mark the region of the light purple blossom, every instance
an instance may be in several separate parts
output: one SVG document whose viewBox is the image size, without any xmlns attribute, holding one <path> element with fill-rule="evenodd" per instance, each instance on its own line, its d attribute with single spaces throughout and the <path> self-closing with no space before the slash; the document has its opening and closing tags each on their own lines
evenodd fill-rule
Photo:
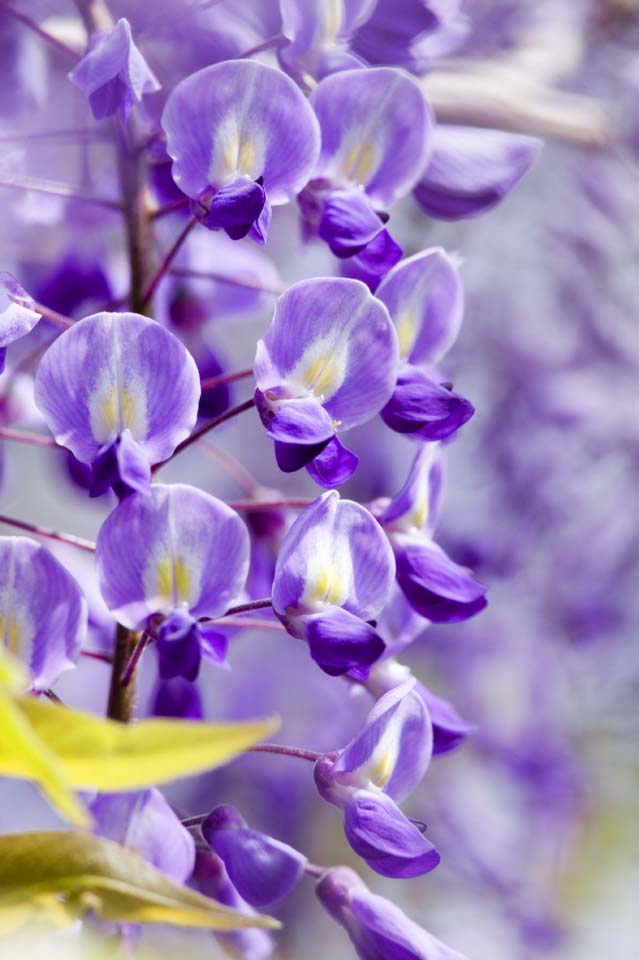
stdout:
<svg viewBox="0 0 639 960">
<path fill-rule="evenodd" d="M 350 69 L 362 66 L 362 60 L 349 51 L 349 40 L 356 29 L 369 18 L 378 0 L 280 0 L 282 19 L 282 32 L 289 42 L 278 51 L 279 59 L 283 68 L 301 84 L 310 85 L 312 81 L 339 70 Z"/>
<path fill-rule="evenodd" d="M 9 273 L 0 273 L 0 375 L 4 369 L 6 353 L 8 345 L 30 333 L 42 317 L 35 309 L 35 305 L 32 299 Z"/>
</svg>

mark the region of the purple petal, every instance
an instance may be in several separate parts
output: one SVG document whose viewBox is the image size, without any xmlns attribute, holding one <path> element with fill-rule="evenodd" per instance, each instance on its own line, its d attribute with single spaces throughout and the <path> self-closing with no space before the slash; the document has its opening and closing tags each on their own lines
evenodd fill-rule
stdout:
<svg viewBox="0 0 639 960">
<path fill-rule="evenodd" d="M 213 197 L 201 221 L 210 229 L 224 229 L 228 236 L 235 240 L 240 239 L 248 234 L 252 226 L 259 218 L 265 204 L 266 195 L 261 180 L 254 181 L 246 177 L 238 177 L 220 189 Z"/>
<path fill-rule="evenodd" d="M 158 683 L 155 693 L 151 712 L 153 716 L 194 720 L 202 720 L 204 713 L 197 685 L 181 677 L 177 677 L 169 680 L 162 680 Z"/>
<path fill-rule="evenodd" d="M 344 826 L 346 838 L 351 846 L 378 874 L 393 878 L 408 878 L 422 875 L 434 869 L 440 863 L 440 857 L 436 849 L 401 811 L 390 797 L 383 793 L 374 793 L 364 790 L 357 790 L 350 794 L 344 805 Z"/>
<path fill-rule="evenodd" d="M 318 230 L 319 236 L 327 242 L 332 252 L 339 257 L 349 257 L 362 251 L 384 228 L 384 222 L 375 211 L 364 193 L 357 189 L 333 190 L 324 202 Z"/>
<path fill-rule="evenodd" d="M 141 492 L 146 494 L 151 482 L 150 465 L 141 447 L 132 438 L 129 430 L 125 429 L 121 435 L 99 453 L 91 468 L 89 491 L 91 497 L 101 496 L 112 486 L 117 493 Z"/>
<path fill-rule="evenodd" d="M 73 667 L 78 659 L 87 627 L 87 603 L 76 581 L 48 550 L 33 540 L 23 537 L 0 537 L 0 640 L 11 652 L 29 665 L 33 687 L 39 690 L 51 686 L 63 672 Z"/>
<path fill-rule="evenodd" d="M 190 76 L 177 85 L 169 96 L 162 118 L 162 124 L 167 136 L 167 149 L 174 161 L 173 175 L 177 185 L 194 200 L 207 190 L 215 192 L 238 177 L 246 177 L 254 181 L 262 177 L 271 204 L 276 205 L 286 202 L 304 187 L 311 174 L 319 148 L 319 132 L 316 120 L 306 100 L 295 84 L 279 71 L 253 60 L 237 60 L 213 65 Z"/>
<path fill-rule="evenodd" d="M 174 611 L 161 625 L 158 631 L 157 645 L 159 672 L 161 679 L 169 679 L 180 676 L 189 681 L 193 682 L 197 677 L 199 672 L 201 656 L 199 630 L 195 621 L 188 612 L 181 608 Z"/>
<path fill-rule="evenodd" d="M 313 659 L 323 671 L 332 676 L 339 676 L 353 670 L 364 671 L 382 655 L 385 646 L 383 641 L 370 625 L 347 611 L 333 606 L 325 612 L 304 618 L 302 626 Z"/>
<path fill-rule="evenodd" d="M 408 532 L 422 530 L 431 533 L 435 526 L 440 512 L 443 488 L 443 460 L 440 446 L 434 443 L 421 445 L 414 458 L 405 484 L 386 507 L 380 519 L 385 528 L 390 532 L 397 531 Z"/>
<path fill-rule="evenodd" d="M 414 255 L 398 263 L 384 278 L 376 291 L 376 295 L 387 307 L 392 320 L 397 329 L 401 358 L 415 365 L 434 364 L 445 355 L 457 338 L 461 326 L 463 311 L 463 290 L 456 262 L 442 248 L 434 248 Z"/>
<path fill-rule="evenodd" d="M 443 386 L 421 369 L 405 364 L 400 371 L 395 389 L 390 399 L 381 412 L 381 416 L 387 426 L 399 433 L 417 435 L 425 440 L 441 440 L 451 436 L 473 416 L 474 408 L 468 400 Z"/>
<path fill-rule="evenodd" d="M 82 462 L 92 462 L 106 445 L 128 429 L 151 463 L 167 460 L 179 442 L 188 436 L 195 424 L 200 393 L 199 376 L 194 360 L 177 338 L 154 321 L 136 314 L 100 313 L 80 321 L 57 338 L 40 361 L 35 380 L 35 399 L 58 443 L 68 447 Z"/>
<path fill-rule="evenodd" d="M 10 344 L 28 334 L 41 319 L 41 314 L 35 310 L 35 305 L 32 299 L 10 274 L 3 272 L 0 275 L 0 348 L 4 349 Z"/>
<path fill-rule="evenodd" d="M 433 134 L 433 151 L 415 191 L 415 197 L 422 208 L 429 216 L 445 220 L 454 220 L 478 215 L 496 206 L 517 184 L 529 169 L 540 149 L 540 141 L 531 137 L 472 127 L 436 125 Z"/>
<path fill-rule="evenodd" d="M 431 718 L 433 729 L 433 754 L 441 754 L 451 751 L 461 744 L 468 734 L 475 730 L 475 726 L 463 720 L 452 705 L 446 700 L 437 696 L 422 683 L 417 682 L 416 690 L 425 703 Z"/>
<path fill-rule="evenodd" d="M 316 456 L 318 456 L 326 445 L 327 441 L 322 441 L 317 444 L 300 444 L 284 443 L 276 441 L 274 446 L 277 464 L 280 470 L 287 473 L 295 472 L 303 467 L 308 465 Z"/>
<path fill-rule="evenodd" d="M 334 436 L 314 458 L 306 465 L 308 474 L 320 485 L 327 488 L 335 488 L 346 482 L 354 473 L 359 462 L 359 457 L 347 448 Z"/>
<path fill-rule="evenodd" d="M 331 418 L 315 397 L 290 399 L 283 403 L 268 425 L 268 435 L 274 440 L 286 443 L 292 443 L 304 445 L 314 445 L 327 440 L 333 436 L 335 431 Z"/>
<path fill-rule="evenodd" d="M 89 810 L 95 822 L 94 832 L 133 850 L 176 883 L 183 884 L 189 880 L 195 863 L 195 845 L 192 837 L 180 821 L 160 792 L 155 787 L 138 793 L 110 794 L 99 794 L 89 806 Z"/>
<path fill-rule="evenodd" d="M 377 0 L 342 0 L 327 7 L 326 0 L 279 0 L 282 19 L 282 33 L 290 42 L 278 52 L 283 68 L 302 84 L 310 78 L 318 78 L 341 69 L 350 69 L 359 65 L 358 59 L 347 51 L 344 45 L 353 31 L 368 18 Z"/>
<path fill-rule="evenodd" d="M 134 494 L 123 501 L 107 518 L 98 534 L 96 556 L 101 591 L 108 606 L 119 621 L 130 628 L 140 627 L 152 613 L 170 614 L 180 606 L 196 617 L 219 617 L 242 592 L 247 575 L 249 556 L 249 538 L 247 529 L 237 514 L 222 502 L 196 488 L 180 484 L 170 486 L 154 484 L 147 495 Z"/>
<path fill-rule="evenodd" d="M 474 616 L 488 604 L 485 598 L 486 588 L 473 577 L 470 571 L 454 562 L 437 544 L 427 540 L 401 536 L 396 539 L 397 580 L 412 606 L 423 616 L 434 622 L 459 622 Z"/>
<path fill-rule="evenodd" d="M 282 391 L 290 397 L 316 397 L 323 405 L 339 430 L 345 430 L 365 422 L 378 412 L 391 395 L 397 372 L 397 347 L 395 333 L 386 310 L 359 281 L 344 279 L 312 279 L 293 284 L 277 302 L 273 321 L 257 348 L 254 370 L 259 390 L 267 397 L 272 390 Z M 274 399 L 272 405 L 275 410 L 280 401 Z"/>
<path fill-rule="evenodd" d="M 433 119 L 419 85 L 400 70 L 388 68 L 341 71 L 323 79 L 310 96 L 310 100 L 319 120 L 322 138 L 321 150 L 315 176 L 329 181 L 335 186 L 350 185 L 363 188 L 374 203 L 384 209 L 394 200 L 412 189 L 425 167 L 429 150 L 429 137 Z"/>
<path fill-rule="evenodd" d="M 380 281 L 393 266 L 401 259 L 403 250 L 395 241 L 388 230 L 384 229 L 359 253 L 347 260 L 348 271 L 352 276 L 365 282 L 371 291 L 375 292 Z"/>
</svg>

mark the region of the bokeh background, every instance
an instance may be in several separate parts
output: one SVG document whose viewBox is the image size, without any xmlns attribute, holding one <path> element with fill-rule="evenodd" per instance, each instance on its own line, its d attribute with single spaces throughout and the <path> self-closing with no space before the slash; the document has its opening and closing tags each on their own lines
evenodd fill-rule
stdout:
<svg viewBox="0 0 639 960">
<path fill-rule="evenodd" d="M 191 814 L 224 802 L 236 803 L 253 825 L 298 847 L 319 863 L 348 863 L 426 928 L 473 960 L 631 960 L 637 948 L 637 695 L 639 619 L 637 582 L 638 314 L 639 126 L 636 110 L 637 10 L 622 0 L 556 0 L 538 3 L 467 0 L 471 31 L 455 58 L 471 101 L 488 64 L 509 63 L 502 116 L 513 128 L 544 136 L 545 145 L 532 171 L 499 208 L 479 218 L 448 225 L 428 220 L 410 199 L 393 210 L 393 232 L 408 254 L 438 244 L 460 255 L 467 303 L 462 334 L 446 361 L 446 372 L 478 411 L 447 450 L 447 489 L 440 539 L 447 550 L 489 584 L 489 608 L 470 623 L 429 628 L 403 658 L 436 692 L 452 701 L 477 730 L 458 751 L 436 758 L 406 812 L 429 823 L 429 834 L 443 855 L 440 869 L 415 881 L 385 881 L 357 862 L 343 838 L 337 811 L 320 803 L 305 763 L 271 756 L 243 758 L 214 774 L 171 787 L 168 797 Z M 4 93 L 0 107 L 1 264 L 48 305 L 80 317 L 127 288 L 120 219 L 99 208 L 18 186 L 29 178 L 84 185 L 107 197 L 115 188 L 111 148 L 90 127 L 82 97 L 66 82 L 64 65 L 27 31 L 18 40 L 0 5 L 0 46 L 13 53 L 0 64 Z M 203 311 L 206 342 L 226 370 L 250 366 L 256 340 L 270 320 L 274 290 L 302 277 L 333 274 L 337 264 L 319 244 L 301 248 L 296 210 L 277 210 L 266 252 L 198 230 L 181 254 L 181 268 L 233 271 L 266 289 L 239 302 L 224 283 L 173 277 L 162 285 L 155 307 L 159 319 L 176 321 L 177 303 Z M 370 705 L 315 669 L 302 646 L 283 633 L 250 630 L 232 637 L 229 673 L 205 667 L 200 686 L 208 718 L 240 718 L 278 712 L 284 718 L 279 740 L 321 750 L 344 745 Z M 2 444 L 1 512 L 94 538 L 110 503 L 91 501 L 69 481 L 62 452 Z M 256 418 L 247 414 L 166 469 L 166 480 L 187 481 L 226 499 L 244 498 L 253 482 L 220 460 L 220 450 L 241 462 L 260 486 L 303 497 L 316 493 L 310 479 L 278 475 L 268 441 Z M 287 924 L 275 956 L 284 960 L 339 960 L 353 955 L 345 936 L 320 910 L 308 881 L 276 912 Z M 362 465 L 344 493 L 362 501 L 397 491 L 405 478 L 413 447 L 377 421 L 354 435 Z M 7 780 L 0 785 L 0 831 L 51 825 L 56 819 L 29 786 Z M 55 687 L 64 701 L 102 713 L 106 701 L 108 668 L 85 659 Z M 35 427 L 29 376 L 0 380 L 0 420 Z M 156 956 L 222 956 L 210 936 L 150 935 Z M 155 69 L 172 48 L 159 3 L 147 26 L 147 57 Z M 71 4 L 41 1 L 19 7 L 70 26 Z M 141 713 L 149 708 L 155 679 L 153 658 L 147 658 L 140 698 Z M 72 291 L 55 286 L 60 269 L 71 262 L 78 274 Z M 83 556 L 61 548 L 58 554 L 84 577 L 91 576 Z M 167 248 L 177 228 L 172 219 L 157 224 L 158 249 Z M 174 55 L 178 76 L 192 69 L 182 41 Z M 83 127 L 87 133 L 46 138 L 46 130 Z M 238 5 L 220 3 L 231 35 Z M 39 341 L 30 339 L 15 362 L 24 366 Z M 249 384 L 233 389 L 234 403 L 249 396 Z M 114 12 L 131 16 L 133 4 L 113 3 Z M 60 956 L 71 956 L 71 941 L 62 941 Z M 438 71 L 425 81 L 437 91 Z"/>
</svg>

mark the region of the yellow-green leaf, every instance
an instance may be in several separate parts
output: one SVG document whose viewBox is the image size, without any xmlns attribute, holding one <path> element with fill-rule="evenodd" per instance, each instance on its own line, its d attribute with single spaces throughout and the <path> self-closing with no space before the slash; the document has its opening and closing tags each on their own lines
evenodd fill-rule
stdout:
<svg viewBox="0 0 639 960">
<path fill-rule="evenodd" d="M 20 697 L 17 701 L 24 716 L 39 739 L 55 753 L 67 781 L 74 787 L 116 792 L 142 788 L 198 773 L 221 765 L 242 751 L 273 733 L 279 724 L 277 719 L 256 722 L 216 724 L 163 719 L 144 720 L 127 725 L 49 704 L 29 697 Z M 0 772 L 23 776 L 18 769 L 4 770 L 0 764 Z"/>
<path fill-rule="evenodd" d="M 18 905 L 57 895 L 63 897 L 66 908 L 81 914 L 90 909 L 106 920 L 136 923 L 158 923 L 223 930 L 251 927 L 278 927 L 277 922 L 266 916 L 240 914 L 188 888 L 177 885 L 132 851 L 108 840 L 85 833 L 57 831 L 48 831 L 0 836 L 0 920 L 5 909 L 13 916 Z"/>
</svg>

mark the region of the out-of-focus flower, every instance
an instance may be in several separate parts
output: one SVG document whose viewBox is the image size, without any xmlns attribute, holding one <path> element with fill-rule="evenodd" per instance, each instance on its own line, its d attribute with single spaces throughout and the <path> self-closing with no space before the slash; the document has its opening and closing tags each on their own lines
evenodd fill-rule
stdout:
<svg viewBox="0 0 639 960">
<path fill-rule="evenodd" d="M 188 77 L 171 92 L 162 116 L 162 124 L 167 137 L 167 151 L 173 159 L 173 176 L 180 189 L 194 200 L 193 212 L 209 229 L 223 229 L 234 240 L 248 235 L 264 244 L 270 221 L 271 206 L 284 204 L 305 186 L 315 164 L 319 148 L 319 132 L 316 119 L 305 98 L 293 82 L 279 71 L 254 61 L 246 60 L 213 65 Z"/>
<path fill-rule="evenodd" d="M 292 285 L 277 302 L 273 322 L 257 346 L 254 370 L 257 384 L 256 401 L 261 418 L 275 444 L 275 452 L 280 469 L 290 473 L 305 466 L 315 481 L 326 487 L 339 486 L 351 476 L 359 459 L 339 442 L 337 433 L 361 424 L 372 418 L 384 405 L 392 392 L 397 370 L 397 345 L 395 332 L 386 310 L 359 281 L 344 279 L 312 279 Z"/>
<path fill-rule="evenodd" d="M 176 337 L 152 320 L 133 313 L 99 313 L 80 321 L 63 333 L 46 352 L 38 366 L 35 385 L 36 402 L 58 443 L 69 448 L 80 461 L 92 464 L 91 495 L 99 495 L 112 486 L 119 490 L 147 491 L 150 483 L 150 465 L 168 458 L 179 443 L 187 437 L 196 421 L 200 390 L 200 379 L 194 360 Z"/>
<path fill-rule="evenodd" d="M 33 540 L 23 537 L 0 537 L 0 637 L 11 653 L 19 657 L 30 666 L 32 686 L 39 690 L 51 686 L 63 672 L 73 667 L 78 659 L 87 626 L 87 603 L 77 583 L 57 559 L 44 547 Z"/>
<path fill-rule="evenodd" d="M 4 370 L 7 346 L 28 334 L 41 319 L 41 314 L 36 311 L 34 301 L 10 274 L 0 273 L 0 375 Z"/>
<path fill-rule="evenodd" d="M 121 18 L 108 33 L 95 37 L 89 50 L 68 77 L 86 93 L 94 118 L 99 120 L 117 113 L 125 123 L 134 104 L 141 102 L 143 95 L 159 90 L 161 85 L 134 42 L 128 20 Z"/>
<path fill-rule="evenodd" d="M 347 500 L 340 500 L 337 492 L 331 490 L 300 513 L 285 538 L 277 558 L 273 588 L 273 610 L 293 636 L 308 640 L 311 656 L 326 673 L 336 676 L 350 672 L 365 677 L 369 666 L 383 653 L 384 643 L 369 622 L 381 611 L 390 592 L 394 570 L 392 552 L 376 520 L 363 506 Z"/>
<path fill-rule="evenodd" d="M 361 67 L 362 61 L 349 50 L 349 41 L 354 31 L 368 19 L 378 0 L 294 0 L 280 0 L 282 20 L 282 32 L 289 42 L 278 50 L 280 64 L 299 82 L 307 85 L 314 80 L 340 70 Z"/>
</svg>

